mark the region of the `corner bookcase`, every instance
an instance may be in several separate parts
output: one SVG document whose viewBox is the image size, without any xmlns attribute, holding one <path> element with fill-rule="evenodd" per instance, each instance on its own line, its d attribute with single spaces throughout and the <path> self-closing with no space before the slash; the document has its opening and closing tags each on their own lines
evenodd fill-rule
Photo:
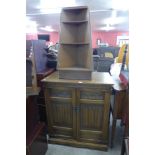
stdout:
<svg viewBox="0 0 155 155">
<path fill-rule="evenodd" d="M 59 72 L 59 78 L 62 79 L 84 80 L 91 80 L 91 75 L 93 68 L 93 66 L 91 40 L 90 19 L 89 15 L 89 11 L 88 7 L 84 6 L 80 6 L 78 7 L 69 7 L 63 8 L 61 12 L 60 23 L 60 37 L 59 41 L 60 45 L 58 55 L 58 63 L 57 68 Z"/>
</svg>

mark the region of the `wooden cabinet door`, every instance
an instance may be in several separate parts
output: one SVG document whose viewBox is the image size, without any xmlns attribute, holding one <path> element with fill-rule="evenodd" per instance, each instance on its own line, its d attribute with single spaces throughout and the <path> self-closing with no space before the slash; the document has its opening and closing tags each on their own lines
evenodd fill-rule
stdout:
<svg viewBox="0 0 155 155">
<path fill-rule="evenodd" d="M 56 87 L 52 88 L 48 88 L 45 90 L 46 102 L 46 107 L 48 122 L 48 128 L 50 137 L 70 139 L 70 138 L 74 138 L 76 137 L 75 133 L 76 135 L 75 129 L 76 131 L 76 115 L 74 110 L 75 100 L 75 89 L 71 88 L 63 87 Z"/>
<path fill-rule="evenodd" d="M 109 119 L 110 97 L 111 96 L 107 93 L 101 90 L 97 89 L 81 89 L 81 88 L 77 90 L 77 102 L 78 106 L 77 115 L 77 138 L 79 141 L 102 144 L 107 144 L 108 142 Z"/>
</svg>

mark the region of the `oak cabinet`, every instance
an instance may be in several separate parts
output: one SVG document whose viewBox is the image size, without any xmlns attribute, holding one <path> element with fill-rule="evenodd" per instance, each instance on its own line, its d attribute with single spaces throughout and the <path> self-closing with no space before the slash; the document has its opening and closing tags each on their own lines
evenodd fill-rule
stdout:
<svg viewBox="0 0 155 155">
<path fill-rule="evenodd" d="M 80 81 L 76 80 L 64 80 L 58 78 L 58 73 L 57 71 L 43 80 L 43 84 L 45 92 L 46 108 L 48 124 L 49 142 L 52 143 L 62 144 L 80 147 L 84 147 L 96 149 L 107 150 L 108 146 L 109 124 L 109 118 L 110 96 L 111 92 L 112 80 L 109 73 L 102 73 L 92 72 L 92 80 L 84 80 Z"/>
</svg>

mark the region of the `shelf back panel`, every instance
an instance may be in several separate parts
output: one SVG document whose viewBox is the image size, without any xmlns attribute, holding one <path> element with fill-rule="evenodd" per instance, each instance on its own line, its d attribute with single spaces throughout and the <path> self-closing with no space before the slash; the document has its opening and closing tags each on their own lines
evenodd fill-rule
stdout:
<svg viewBox="0 0 155 155">
<path fill-rule="evenodd" d="M 60 45 L 59 53 L 58 57 L 59 59 L 58 68 L 67 68 L 73 66 L 81 67 L 86 68 L 87 68 L 91 69 L 91 65 L 92 61 L 91 63 L 92 52 L 90 46 L 91 45 Z"/>
<path fill-rule="evenodd" d="M 88 10 L 86 9 L 72 9 L 74 10 L 68 9 L 70 10 L 62 10 L 62 13 L 60 19 L 61 17 L 61 21 L 76 21 L 87 20 L 88 18 Z"/>
<path fill-rule="evenodd" d="M 80 43 L 78 42 L 82 43 L 89 42 L 89 36 L 88 23 L 86 22 L 87 23 L 82 23 L 77 25 L 75 24 L 69 24 L 61 23 L 60 38 L 60 42 L 65 43 Z"/>
</svg>

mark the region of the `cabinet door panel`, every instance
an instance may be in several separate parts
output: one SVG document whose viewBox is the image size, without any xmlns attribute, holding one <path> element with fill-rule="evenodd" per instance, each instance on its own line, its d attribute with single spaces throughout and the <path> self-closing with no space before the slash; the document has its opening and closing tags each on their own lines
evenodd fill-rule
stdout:
<svg viewBox="0 0 155 155">
<path fill-rule="evenodd" d="M 80 92 L 80 99 L 84 99 L 99 100 L 103 100 L 105 96 L 104 97 L 105 94 L 99 90 L 95 90 L 95 91 L 92 89 L 82 89 Z"/>
<path fill-rule="evenodd" d="M 91 130 L 99 131 L 103 129 L 102 128 L 103 124 L 100 122 L 103 122 L 103 105 L 92 104 L 92 103 L 90 104 L 80 104 L 80 129 Z"/>
<path fill-rule="evenodd" d="M 68 88 L 58 87 L 57 88 L 49 89 L 50 96 L 53 97 L 67 98 L 72 98 L 72 89 Z"/>
<path fill-rule="evenodd" d="M 107 124 L 109 117 L 109 98 L 106 96 L 109 95 L 105 92 L 101 90 L 93 89 L 95 90 L 84 89 L 80 89 L 82 90 L 77 90 L 77 102 L 79 109 L 77 113 L 77 135 L 79 140 L 81 141 L 101 143 L 107 142 L 107 132 L 108 124 Z"/>
<path fill-rule="evenodd" d="M 68 127 L 72 127 L 73 123 L 72 116 L 73 115 L 72 110 L 72 105 L 71 103 L 59 102 L 58 101 L 56 102 L 57 101 L 53 102 L 52 101 L 51 106 L 53 117 L 53 125 L 57 126 Z"/>
<path fill-rule="evenodd" d="M 48 122 L 51 129 L 50 135 L 52 136 L 50 137 L 57 137 L 70 138 L 74 136 L 74 134 L 73 129 L 75 128 L 74 125 L 76 122 L 74 121 L 75 117 L 75 115 L 73 109 L 74 105 L 74 101 L 73 98 L 75 97 L 75 93 L 74 89 L 68 88 L 63 89 L 65 88 L 57 87 L 59 88 L 54 88 L 48 89 L 48 97 L 49 101 L 45 103 L 49 104 L 46 106 L 48 107 L 47 111 L 50 116 L 49 118 L 48 116 Z"/>
</svg>

